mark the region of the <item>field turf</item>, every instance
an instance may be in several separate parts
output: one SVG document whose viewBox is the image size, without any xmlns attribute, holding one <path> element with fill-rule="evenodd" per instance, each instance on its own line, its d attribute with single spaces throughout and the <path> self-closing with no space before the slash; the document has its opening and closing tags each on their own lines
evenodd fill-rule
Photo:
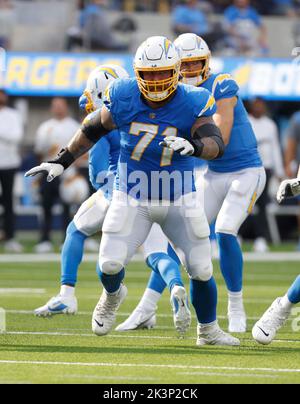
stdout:
<svg viewBox="0 0 300 404">
<path fill-rule="evenodd" d="M 276 341 L 269 347 L 258 346 L 252 339 L 250 332 L 241 336 L 241 348 L 208 347 L 196 348 L 196 323 L 194 317 L 192 326 L 185 339 L 178 339 L 173 326 L 168 292 L 165 293 L 159 305 L 157 328 L 149 331 L 144 330 L 127 333 L 115 333 L 101 338 L 91 335 L 91 314 L 100 294 L 100 290 L 93 263 L 84 263 L 81 268 L 77 292 L 80 313 L 76 316 L 57 316 L 51 319 L 40 319 L 33 316 L 32 311 L 58 292 L 59 263 L 35 263 L 25 262 L 0 263 L 0 306 L 7 311 L 7 333 L 0 335 L 0 383 L 122 383 L 126 384 L 183 383 L 248 383 L 252 384 L 265 383 L 300 383 L 300 332 L 292 332 L 292 321 L 279 333 Z M 245 299 L 250 329 L 255 321 L 276 297 L 283 294 L 299 272 L 300 263 L 266 262 L 262 263 L 245 263 Z M 126 284 L 129 289 L 129 294 L 118 315 L 118 322 L 122 322 L 135 306 L 145 287 L 149 272 L 143 263 L 133 263 L 127 269 Z M 226 314 L 226 292 L 217 263 L 215 265 L 215 272 L 219 288 L 219 314 L 221 327 L 227 327 Z"/>
</svg>

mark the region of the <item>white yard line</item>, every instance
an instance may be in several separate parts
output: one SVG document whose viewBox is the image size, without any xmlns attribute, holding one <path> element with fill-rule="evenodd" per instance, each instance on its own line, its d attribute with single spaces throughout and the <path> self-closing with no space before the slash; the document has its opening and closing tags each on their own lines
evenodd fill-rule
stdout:
<svg viewBox="0 0 300 404">
<path fill-rule="evenodd" d="M 100 363 L 69 362 L 62 362 L 40 361 L 22 361 L 4 360 L 0 360 L 0 364 L 33 365 L 63 366 L 71 366 L 94 367 L 118 367 L 131 368 L 129 367 L 138 368 L 151 368 L 174 369 L 189 369 L 210 370 L 241 371 L 250 372 L 248 371 L 259 372 L 282 373 L 300 373 L 300 369 L 285 369 L 265 368 L 237 367 L 205 366 L 191 365 L 169 364 L 151 364 L 129 363 L 108 363 L 104 362 Z"/>
<path fill-rule="evenodd" d="M 103 376 L 83 375 L 75 375 L 70 374 L 66 375 L 65 374 L 60 376 L 64 377 L 62 378 L 68 379 L 72 378 L 73 379 L 81 379 L 100 380 L 98 381 L 105 380 L 115 380 L 113 381 L 120 380 L 124 380 L 143 381 L 156 381 L 161 379 L 150 377 L 146 377 L 126 376 Z"/>
<path fill-rule="evenodd" d="M 16 295 L 20 294 L 41 295 L 46 293 L 46 290 L 44 289 L 26 288 L 0 288 L 0 295 L 6 294 L 7 295 Z"/>
<path fill-rule="evenodd" d="M 243 254 L 245 262 L 279 262 L 277 261 L 286 262 L 300 262 L 300 252 L 273 252 L 260 254 L 256 253 L 249 252 Z M 40 254 L 42 255 L 34 254 L 4 254 L 0 256 L 0 263 L 10 263 L 17 262 L 21 263 L 56 262 L 60 262 L 61 258 L 61 254 Z M 98 254 L 85 254 L 84 258 L 84 262 L 96 262 L 98 259 Z M 133 259 L 133 261 L 138 262 L 142 262 L 144 258 L 140 255 L 136 255 Z"/>
<path fill-rule="evenodd" d="M 241 374 L 227 373 L 229 374 L 221 373 L 201 372 L 181 372 L 183 373 L 178 373 L 178 375 L 198 376 L 204 376 L 211 377 L 216 376 L 234 378 L 242 378 L 240 377 L 247 378 L 266 378 L 275 379 L 279 377 L 279 376 L 264 374 L 250 374 L 248 373 L 244 375 L 245 374 Z"/>
</svg>

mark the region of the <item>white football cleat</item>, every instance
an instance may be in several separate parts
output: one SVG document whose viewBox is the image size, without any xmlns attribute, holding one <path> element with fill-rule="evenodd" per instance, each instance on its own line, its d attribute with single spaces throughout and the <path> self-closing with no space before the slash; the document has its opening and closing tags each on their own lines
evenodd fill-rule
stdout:
<svg viewBox="0 0 300 404">
<path fill-rule="evenodd" d="M 252 330 L 252 334 L 254 339 L 260 344 L 267 345 L 271 343 L 275 339 L 276 334 L 285 323 L 288 318 L 290 314 L 290 310 L 286 310 L 282 308 L 281 304 L 281 298 L 277 298 L 273 303 L 270 308 L 266 311 L 259 321 L 255 324 Z"/>
<path fill-rule="evenodd" d="M 189 328 L 191 324 L 191 313 L 189 309 L 187 294 L 185 288 L 181 286 L 174 286 L 172 290 L 171 295 L 170 301 L 172 306 L 174 323 L 176 329 L 182 336 L 186 333 Z"/>
<path fill-rule="evenodd" d="M 247 331 L 247 319 L 245 311 L 240 310 L 242 311 L 232 311 L 228 313 L 228 317 L 229 325 L 228 329 L 229 333 L 246 333 Z"/>
<path fill-rule="evenodd" d="M 41 242 L 35 246 L 34 250 L 37 254 L 41 254 L 52 253 L 54 251 L 52 243 L 49 241 L 45 241 Z"/>
<path fill-rule="evenodd" d="M 75 315 L 78 311 L 78 307 L 77 300 L 75 296 L 71 297 L 66 297 L 59 295 L 52 298 L 43 306 L 34 310 L 34 314 L 39 317 L 46 317 L 61 314 Z"/>
<path fill-rule="evenodd" d="M 5 242 L 4 247 L 5 252 L 10 253 L 22 253 L 24 249 L 23 250 L 23 246 L 17 241 L 13 239 L 12 239 Z"/>
<path fill-rule="evenodd" d="M 198 335 L 196 345 L 200 347 L 206 345 L 227 346 L 240 346 L 240 340 L 226 333 L 221 329 L 217 323 L 211 326 L 202 326 L 198 323 L 197 331 Z"/>
<path fill-rule="evenodd" d="M 261 237 L 259 237 L 254 241 L 253 248 L 254 252 L 259 253 L 265 253 L 269 251 L 269 247 L 265 238 Z"/>
<path fill-rule="evenodd" d="M 101 336 L 108 334 L 112 329 L 114 325 L 116 318 L 117 311 L 122 303 L 125 299 L 127 295 L 127 289 L 125 285 L 121 284 L 121 286 L 118 292 L 114 294 L 106 293 L 108 292 L 104 289 L 100 299 L 93 313 L 92 324 L 92 330 L 96 335 Z"/>
<path fill-rule="evenodd" d="M 121 332 L 134 330 L 145 329 L 151 329 L 155 327 L 156 323 L 156 316 L 155 311 L 153 312 L 146 312 L 138 307 L 137 307 L 129 317 L 128 319 L 127 319 L 122 323 L 118 326 L 117 326 L 115 330 Z"/>
</svg>

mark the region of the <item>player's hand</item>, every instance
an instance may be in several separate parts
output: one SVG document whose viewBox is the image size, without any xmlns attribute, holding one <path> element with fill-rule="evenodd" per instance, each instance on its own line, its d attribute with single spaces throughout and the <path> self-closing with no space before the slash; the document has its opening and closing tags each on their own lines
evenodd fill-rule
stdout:
<svg viewBox="0 0 300 404">
<path fill-rule="evenodd" d="M 280 203 L 285 200 L 285 199 L 294 197 L 300 195 L 300 179 L 296 178 L 297 179 L 288 180 L 284 180 L 280 185 L 277 194 L 277 201 Z"/>
<path fill-rule="evenodd" d="M 160 146 L 168 148 L 178 153 L 183 156 L 189 156 L 193 155 L 195 150 L 194 149 L 193 145 L 187 140 L 183 138 L 172 136 L 167 136 L 164 140 L 164 141 L 159 144 Z"/>
<path fill-rule="evenodd" d="M 64 172 L 64 168 L 61 164 L 53 163 L 42 163 L 42 164 L 33 168 L 27 172 L 25 173 L 25 177 L 34 176 L 38 174 L 46 172 L 48 173 L 47 180 L 49 182 L 50 182 L 58 176 L 59 176 Z"/>
</svg>

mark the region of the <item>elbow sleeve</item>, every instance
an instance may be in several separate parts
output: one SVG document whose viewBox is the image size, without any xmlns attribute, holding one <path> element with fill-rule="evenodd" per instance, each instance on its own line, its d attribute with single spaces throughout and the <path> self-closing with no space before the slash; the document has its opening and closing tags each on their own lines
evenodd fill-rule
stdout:
<svg viewBox="0 0 300 404">
<path fill-rule="evenodd" d="M 213 124 L 205 124 L 197 129 L 194 134 L 193 137 L 192 143 L 195 149 L 194 157 L 201 157 L 203 150 L 204 146 L 202 142 L 202 139 L 206 138 L 210 138 L 214 140 L 218 146 L 219 150 L 218 154 L 215 158 L 219 158 L 223 156 L 225 151 L 225 146 L 220 129 L 215 125 Z"/>
<path fill-rule="evenodd" d="M 81 130 L 89 140 L 93 143 L 97 143 L 100 139 L 101 138 L 109 133 L 109 131 L 103 127 L 101 120 L 101 115 L 100 110 L 97 111 L 92 113 L 85 118 L 81 127 Z"/>
</svg>

